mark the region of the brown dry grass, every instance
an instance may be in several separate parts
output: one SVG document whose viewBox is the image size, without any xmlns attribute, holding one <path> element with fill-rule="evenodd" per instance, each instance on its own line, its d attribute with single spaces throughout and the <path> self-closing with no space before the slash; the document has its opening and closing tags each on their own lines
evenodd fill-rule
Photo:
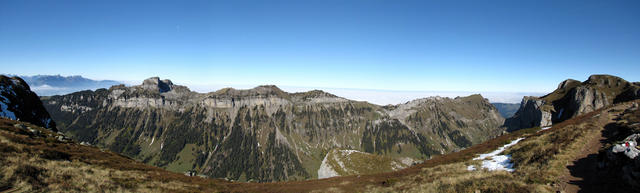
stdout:
<svg viewBox="0 0 640 193">
<path fill-rule="evenodd" d="M 18 122 L 1 118 L 0 123 L 0 180 L 0 190 L 7 190 L 25 192 L 39 191 L 50 192 L 174 192 L 216 191 L 221 189 L 214 185 L 201 186 L 201 184 L 211 184 L 207 180 L 194 177 L 187 177 L 181 174 L 169 172 L 137 162 L 129 158 L 107 151 L 103 151 L 94 147 L 85 146 L 74 143 L 63 143 L 53 139 L 57 134 L 41 128 L 25 123 L 19 123 L 41 131 L 43 135 L 35 135 L 23 129 L 14 127 Z"/>
</svg>

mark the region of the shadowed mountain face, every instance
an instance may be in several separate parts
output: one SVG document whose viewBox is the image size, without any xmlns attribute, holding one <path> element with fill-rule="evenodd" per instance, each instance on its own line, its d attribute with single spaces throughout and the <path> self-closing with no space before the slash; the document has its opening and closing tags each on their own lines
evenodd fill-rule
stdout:
<svg viewBox="0 0 640 193">
<path fill-rule="evenodd" d="M 556 123 L 590 112 L 603 107 L 618 103 L 632 100 L 640 98 L 640 83 L 636 82 L 632 83 L 618 77 L 609 75 L 592 75 L 585 82 L 580 82 L 576 80 L 568 79 L 560 83 L 555 91 L 542 97 L 524 97 L 518 110 L 515 115 L 505 121 L 505 125 L 508 131 L 512 131 L 524 128 L 547 126 Z"/>
<path fill-rule="evenodd" d="M 114 85 L 122 84 L 120 82 L 109 80 L 93 80 L 85 78 L 81 76 L 71 76 L 49 75 L 37 75 L 35 76 L 20 76 L 24 81 L 30 85 L 32 90 L 40 96 L 49 96 L 53 95 L 66 94 L 78 91 L 85 90 L 94 90 L 100 88 L 108 88 Z"/>
<path fill-rule="evenodd" d="M 318 90 L 300 93 L 287 93 L 274 86 L 261 86 L 246 90 L 228 88 L 209 93 L 195 93 L 186 88 L 155 77 L 144 81 L 142 85 L 127 87 L 120 85 L 94 91 L 83 91 L 66 95 L 41 98 L 61 130 L 75 139 L 104 147 L 153 165 L 181 172 L 192 170 L 212 177 L 248 181 L 275 181 L 316 178 L 325 155 L 335 149 L 348 149 L 385 156 L 408 163 L 417 162 L 435 155 L 459 150 L 495 137 L 504 131 L 499 128 L 504 120 L 490 103 L 480 95 L 474 95 L 452 99 L 436 97 L 420 99 L 394 106 L 378 106 L 364 102 L 352 101 Z"/>
<path fill-rule="evenodd" d="M 29 85 L 25 81 L 18 77 L 8 77 L 0 74 L 0 117 L 5 117 L 14 120 L 19 120 L 57 131 L 55 122 L 51 118 L 48 112 L 46 111 L 38 97 L 35 93 L 31 91 Z"/>
</svg>

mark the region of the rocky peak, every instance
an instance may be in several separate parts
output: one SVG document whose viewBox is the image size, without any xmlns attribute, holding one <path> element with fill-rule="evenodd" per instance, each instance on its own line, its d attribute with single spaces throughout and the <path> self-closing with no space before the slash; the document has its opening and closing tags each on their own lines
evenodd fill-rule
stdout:
<svg viewBox="0 0 640 193">
<path fill-rule="evenodd" d="M 581 82 L 577 80 L 572 79 L 568 79 L 563 81 L 558 85 L 557 89 L 562 89 L 574 87 L 577 85 L 579 85 Z"/>
<path fill-rule="evenodd" d="M 256 87 L 250 90 L 253 90 L 259 93 L 283 93 L 285 92 L 276 86 L 274 85 L 261 85 L 257 87 Z"/>
<path fill-rule="evenodd" d="M 592 75 L 583 83 L 587 84 L 603 86 L 610 87 L 622 87 L 626 86 L 630 84 L 629 82 L 619 77 L 610 75 Z"/>
<path fill-rule="evenodd" d="M 144 89 L 151 90 L 156 90 L 160 92 L 161 93 L 168 92 L 172 90 L 174 85 L 173 84 L 169 79 L 162 80 L 161 81 L 159 77 L 152 77 L 144 80 L 142 86 Z"/>
<path fill-rule="evenodd" d="M 520 107 L 513 117 L 506 119 L 504 124 L 507 128 L 507 131 L 514 131 L 522 128 L 541 127 L 551 125 L 552 123 L 551 119 L 552 115 L 550 111 L 546 110 L 545 105 L 545 101 L 540 98 L 532 96 L 525 96 L 521 102 Z"/>
<path fill-rule="evenodd" d="M 561 82 L 556 90 L 542 97 L 524 97 L 520 108 L 513 117 L 505 121 L 505 125 L 510 130 L 549 125 L 553 123 L 558 123 L 563 121 L 595 110 L 613 104 L 640 98 L 640 87 L 625 80 L 619 77 L 608 75 L 592 75 L 586 81 L 582 82 L 570 79 Z"/>
<path fill-rule="evenodd" d="M 0 75 L 3 78 L 0 78 L 0 84 L 5 87 L 8 86 L 13 86 L 24 89 L 29 90 L 30 90 L 30 88 L 28 84 L 22 79 L 16 76 L 12 77 L 8 77 L 3 75 Z"/>
<path fill-rule="evenodd" d="M 470 100 L 487 101 L 487 102 L 489 101 L 480 94 L 473 94 L 471 95 L 462 97 L 460 96 L 455 97 L 454 99 L 457 100 L 466 100 L 466 101 Z"/>
<path fill-rule="evenodd" d="M 250 89 L 244 89 L 224 88 L 219 90 L 213 93 L 212 97 L 248 97 L 263 96 L 261 97 L 270 96 L 277 96 L 283 98 L 289 98 L 288 93 L 280 89 L 274 85 L 263 85 Z"/>
<path fill-rule="evenodd" d="M 298 96 L 304 99 L 313 98 L 328 97 L 333 98 L 337 98 L 339 97 L 330 93 L 325 92 L 321 90 L 310 90 L 312 91 L 294 93 L 295 96 Z"/>
</svg>

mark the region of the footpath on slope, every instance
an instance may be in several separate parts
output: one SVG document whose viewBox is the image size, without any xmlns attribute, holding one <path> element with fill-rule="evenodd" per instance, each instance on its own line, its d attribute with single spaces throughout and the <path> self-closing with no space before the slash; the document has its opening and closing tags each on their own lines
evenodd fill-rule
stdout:
<svg viewBox="0 0 640 193">
<path fill-rule="evenodd" d="M 617 191 L 610 189 L 620 183 L 615 181 L 616 178 L 613 178 L 598 168 L 599 160 L 598 156 L 600 151 L 603 150 L 604 142 L 606 138 L 604 134 L 607 128 L 607 125 L 615 121 L 614 119 L 630 106 L 629 104 L 621 104 L 602 111 L 587 122 L 593 124 L 591 125 L 599 130 L 591 136 L 587 136 L 591 138 L 581 149 L 576 150 L 577 156 L 565 166 L 569 171 L 566 175 L 559 177 L 557 187 L 559 192 L 573 193 L 580 192 L 615 192 Z"/>
</svg>

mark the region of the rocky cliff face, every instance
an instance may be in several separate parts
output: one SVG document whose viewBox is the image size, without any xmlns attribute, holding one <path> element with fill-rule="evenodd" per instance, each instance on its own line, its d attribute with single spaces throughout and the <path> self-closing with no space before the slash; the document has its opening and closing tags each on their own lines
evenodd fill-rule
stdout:
<svg viewBox="0 0 640 193">
<path fill-rule="evenodd" d="M 18 77 L 9 77 L 0 75 L 0 117 L 5 117 L 14 120 L 18 120 L 31 123 L 35 125 L 47 128 L 56 131 L 56 124 L 50 117 L 48 113 L 43 106 L 38 96 L 30 90 L 30 88 L 25 81 Z"/>
<path fill-rule="evenodd" d="M 300 93 L 287 93 L 274 86 L 261 86 L 246 90 L 228 88 L 209 93 L 196 93 L 183 86 L 174 85 L 168 80 L 151 78 L 144 81 L 142 85 L 127 87 L 121 85 L 94 91 L 83 91 L 61 96 L 43 97 L 42 100 L 61 130 L 76 139 L 113 150 L 150 164 L 181 172 L 192 170 L 211 177 L 248 181 L 273 181 L 315 178 L 327 153 L 335 149 L 360 151 L 387 157 L 396 160 L 421 160 L 435 155 L 459 150 L 495 137 L 503 131 L 500 127 L 504 120 L 490 103 L 480 95 L 452 99 L 436 97 L 421 99 L 394 106 L 378 106 L 364 102 L 352 101 L 318 90 Z"/>
<path fill-rule="evenodd" d="M 631 83 L 619 77 L 608 75 L 593 75 L 583 82 L 571 79 L 566 80 L 560 83 L 555 91 L 542 97 L 525 97 L 522 102 L 520 108 L 513 117 L 506 120 L 504 125 L 508 128 L 507 130 L 512 131 L 524 128 L 548 126 L 595 110 L 616 103 L 628 101 L 640 98 L 640 85 L 637 83 Z"/>
<path fill-rule="evenodd" d="M 546 102 L 542 99 L 535 97 L 524 97 L 521 103 L 520 107 L 513 117 L 506 119 L 505 124 L 508 128 L 508 132 L 522 128 L 541 127 L 551 125 L 551 113 L 545 109 Z"/>
</svg>

